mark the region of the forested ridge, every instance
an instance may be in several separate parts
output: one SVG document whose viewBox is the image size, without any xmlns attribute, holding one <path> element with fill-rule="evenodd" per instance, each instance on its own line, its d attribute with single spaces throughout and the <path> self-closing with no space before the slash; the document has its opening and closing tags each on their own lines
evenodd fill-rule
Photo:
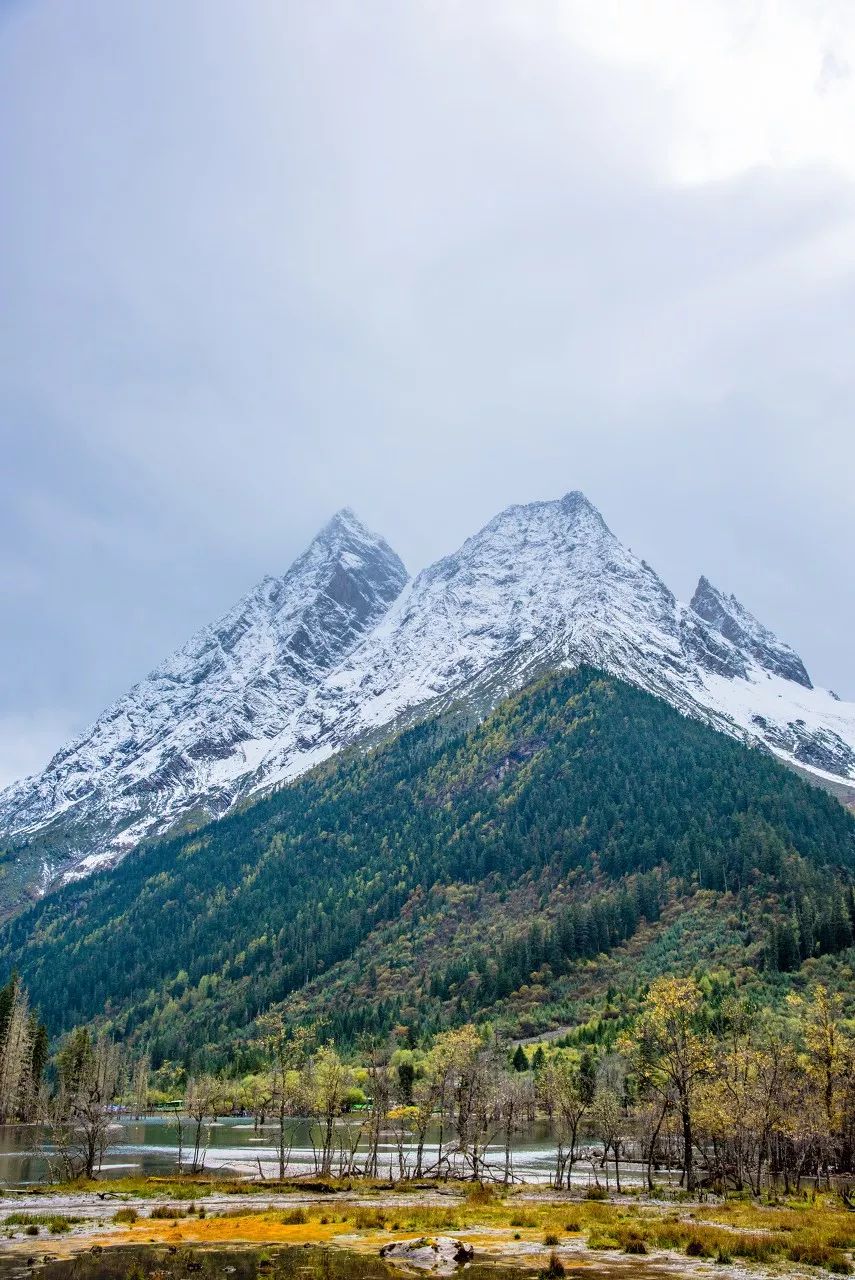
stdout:
<svg viewBox="0 0 855 1280">
<path fill-rule="evenodd" d="M 541 988 L 536 1005 L 545 1019 L 557 1013 L 548 1001 L 597 957 L 642 942 L 641 958 L 661 948 L 691 919 L 700 931 L 720 928 L 719 902 L 733 922 L 732 941 L 752 969 L 776 976 L 797 969 L 804 959 L 843 951 L 853 940 L 855 823 L 839 804 L 758 750 L 750 750 L 631 686 L 587 668 L 541 681 L 501 705 L 477 729 L 457 733 L 441 720 L 425 723 L 370 753 L 349 755 L 200 831 L 138 849 L 117 868 L 52 894 L 5 927 L 0 935 L 0 959 L 7 969 L 17 966 L 52 1034 L 97 1018 L 150 1053 L 155 1066 L 164 1058 L 216 1062 L 252 1037 L 255 1018 L 284 1001 L 295 1018 L 323 1024 L 342 1043 L 407 1022 L 415 1039 L 480 1016 L 520 1030 L 520 989 Z"/>
</svg>

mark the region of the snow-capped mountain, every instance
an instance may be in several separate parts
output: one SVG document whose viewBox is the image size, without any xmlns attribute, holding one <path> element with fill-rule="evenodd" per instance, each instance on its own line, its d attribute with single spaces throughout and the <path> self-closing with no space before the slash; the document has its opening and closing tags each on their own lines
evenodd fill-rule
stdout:
<svg viewBox="0 0 855 1280">
<path fill-rule="evenodd" d="M 290 779 L 301 772 L 307 747 L 315 759 L 349 742 L 456 704 L 480 712 L 543 671 L 584 661 L 612 671 L 725 730 L 762 741 L 784 757 L 841 778 L 855 776 L 855 707 L 813 686 L 798 656 L 751 616 L 734 598 L 721 595 L 702 577 L 690 607 L 681 604 L 651 568 L 620 543 L 585 496 L 575 491 L 560 500 L 512 507 L 499 514 L 457 552 L 428 568 L 411 581 L 375 629 L 315 691 L 302 708 L 297 728 L 267 753 L 253 785 Z"/>
<path fill-rule="evenodd" d="M 239 798 L 295 777 L 351 742 L 366 743 L 431 712 L 453 708 L 476 715 L 541 672 L 583 661 L 611 670 L 690 713 L 834 780 L 855 778 L 855 707 L 812 685 L 802 660 L 734 600 L 701 578 L 690 605 L 681 604 L 649 566 L 620 544 L 583 494 L 573 492 L 558 500 L 508 508 L 450 555 L 408 581 L 401 562 L 384 541 L 367 532 L 350 512 L 340 512 L 282 578 L 266 578 L 225 617 L 196 636 L 51 761 L 45 772 L 0 793 L 0 837 L 38 849 L 45 882 L 59 873 L 81 874 L 118 856 L 137 841 L 191 817 L 221 814 Z"/>
<path fill-rule="evenodd" d="M 307 697 L 375 625 L 408 580 L 403 564 L 384 540 L 368 532 L 348 509 L 338 513 L 282 577 L 266 577 L 217 622 L 205 628 L 102 714 L 92 727 L 57 753 L 40 776 L 27 779 L 0 793 L 0 837 L 48 834 L 41 874 L 46 881 L 72 863 L 82 873 L 121 854 L 147 834 L 163 830 L 191 814 L 214 816 L 223 813 L 239 795 L 242 780 L 253 774 L 271 742 L 280 738 Z"/>
</svg>

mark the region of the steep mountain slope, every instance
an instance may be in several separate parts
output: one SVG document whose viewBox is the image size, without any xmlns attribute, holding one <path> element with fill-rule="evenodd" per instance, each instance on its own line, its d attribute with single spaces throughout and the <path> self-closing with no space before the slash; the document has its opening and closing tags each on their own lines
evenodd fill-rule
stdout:
<svg viewBox="0 0 855 1280">
<path fill-rule="evenodd" d="M 114 869 L 65 886 L 0 931 L 0 962 L 18 968 L 53 1032 L 98 1016 L 160 1057 L 215 1061 L 252 1033 L 253 1018 L 281 1001 L 293 1016 L 324 1020 L 324 1032 L 346 1039 L 406 1022 L 424 1031 L 490 1012 L 511 1032 L 556 1017 L 599 955 L 634 945 L 637 964 L 655 968 L 657 945 L 675 965 L 674 920 L 695 921 L 695 951 L 709 964 L 726 944 L 734 967 L 776 970 L 852 944 L 855 823 L 839 804 L 760 751 L 750 751 L 635 687 L 586 669 L 543 679 L 502 704 L 475 729 L 456 735 L 441 718 L 418 726 L 372 752 L 346 754 L 295 783 L 193 834 L 139 848 Z"/>
<path fill-rule="evenodd" d="M 681 709 L 839 783 L 855 778 L 855 707 L 813 686 L 801 659 L 739 605 L 702 578 L 690 606 L 680 604 L 654 571 L 619 542 L 587 499 L 576 491 L 558 500 L 508 508 L 456 551 L 407 582 L 401 563 L 385 543 L 366 532 L 351 513 L 340 514 L 282 579 L 266 579 L 221 622 L 203 632 L 52 760 L 45 773 L 0 794 L 0 836 L 11 848 L 0 867 L 0 898 L 8 905 L 36 873 L 44 884 L 60 870 L 84 873 L 103 861 L 114 861 L 143 836 L 161 832 L 188 818 L 221 814 L 241 797 L 293 779 L 351 743 L 369 744 L 433 713 L 453 711 L 470 724 L 505 696 L 544 672 L 587 661 L 629 680 Z"/>
<path fill-rule="evenodd" d="M 748 654 L 761 669 L 812 690 L 813 686 L 802 661 L 797 654 L 760 623 L 732 595 L 724 596 L 702 575 L 691 601 L 690 608 L 743 653 Z"/>
<path fill-rule="evenodd" d="M 512 507 L 501 513 L 457 552 L 416 576 L 367 639 L 308 698 L 300 715 L 298 736 L 288 733 L 266 754 L 259 780 L 289 780 L 304 770 L 307 751 L 313 760 L 350 742 L 451 706 L 479 715 L 539 673 L 582 662 L 593 663 L 637 684 L 685 711 L 750 740 L 759 739 L 779 754 L 839 777 L 855 776 L 855 707 L 813 687 L 799 658 L 730 597 L 722 597 L 702 579 L 692 607 L 682 606 L 652 569 L 620 543 L 585 496 L 575 491 L 558 501 Z"/>
<path fill-rule="evenodd" d="M 99 718 L 93 727 L 60 751 L 40 776 L 15 785 L 0 796 L 0 829 L 19 838 L 38 833 L 37 852 L 43 857 L 42 876 L 47 881 L 69 865 L 82 873 L 125 852 L 144 836 L 166 828 L 191 812 L 205 818 L 223 813 L 240 793 L 241 781 L 254 771 L 266 745 L 290 725 L 311 690 L 348 654 L 399 594 L 407 574 L 388 544 L 368 532 L 350 511 L 341 511 L 282 578 L 266 577 L 219 621 L 201 631 Z"/>
</svg>

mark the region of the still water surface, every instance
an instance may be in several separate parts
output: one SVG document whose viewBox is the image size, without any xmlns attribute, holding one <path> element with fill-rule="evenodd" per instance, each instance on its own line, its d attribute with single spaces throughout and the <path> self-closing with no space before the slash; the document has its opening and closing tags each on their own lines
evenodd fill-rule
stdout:
<svg viewBox="0 0 855 1280">
<path fill-rule="evenodd" d="M 178 1131 L 175 1116 L 159 1116 L 136 1120 L 125 1118 L 116 1121 L 112 1144 L 102 1166 L 102 1176 L 170 1175 L 176 1171 L 178 1152 Z M 205 1169 L 212 1173 L 275 1177 L 278 1169 L 276 1125 L 266 1125 L 256 1129 L 250 1118 L 229 1117 L 205 1126 L 206 1146 Z M 0 1185 L 25 1185 L 43 1181 L 50 1176 L 49 1161 L 39 1149 L 44 1136 L 37 1126 L 9 1125 L 0 1127 Z M 546 1182 L 555 1159 L 555 1142 L 550 1138 L 547 1122 L 536 1122 L 514 1140 L 513 1173 L 517 1181 Z M 315 1168 L 315 1154 L 312 1148 L 308 1123 L 296 1123 L 288 1166 L 291 1173 L 311 1173 Z M 381 1175 L 398 1173 L 398 1152 L 391 1135 L 389 1141 L 381 1146 Z M 490 1149 L 488 1158 L 498 1172 L 504 1168 L 504 1151 L 497 1146 Z M 189 1161 L 193 1124 L 184 1120 L 184 1161 Z M 429 1167 L 435 1147 L 426 1147 L 424 1162 Z M 579 1177 L 587 1181 L 589 1165 L 579 1168 Z"/>
<path fill-rule="evenodd" d="M 102 1165 L 102 1176 L 164 1176 L 176 1173 L 178 1156 L 178 1128 L 174 1115 L 140 1119 L 118 1118 L 112 1133 L 112 1143 Z M 250 1118 L 228 1117 L 205 1126 L 205 1170 L 214 1174 L 274 1178 L 278 1173 L 277 1126 L 270 1124 L 256 1128 Z M 41 1145 L 46 1139 L 38 1126 L 0 1125 L 0 1186 L 22 1186 L 50 1180 L 50 1162 Z M 556 1148 L 546 1120 L 539 1120 L 513 1139 L 512 1172 L 515 1181 L 546 1183 L 555 1164 Z M 313 1173 L 316 1167 L 309 1122 L 295 1122 L 287 1171 L 292 1174 Z M 398 1151 L 392 1134 L 381 1147 L 380 1176 L 398 1177 Z M 504 1170 L 504 1149 L 498 1145 L 488 1149 L 488 1166 L 498 1177 Z M 574 1181 L 582 1185 L 594 1180 L 590 1158 L 580 1160 L 574 1172 Z M 194 1126 L 185 1118 L 183 1128 L 185 1169 L 190 1161 Z M 628 1183 L 640 1181 L 640 1167 L 621 1165 L 621 1179 Z M 424 1156 L 424 1169 L 430 1168 L 437 1146 L 427 1144 Z M 346 1143 L 348 1128 L 360 1124 L 347 1117 L 341 1124 L 341 1137 Z M 595 1146 L 591 1153 L 595 1160 L 599 1153 Z M 604 1181 L 603 1170 L 598 1170 L 599 1181 Z"/>
</svg>

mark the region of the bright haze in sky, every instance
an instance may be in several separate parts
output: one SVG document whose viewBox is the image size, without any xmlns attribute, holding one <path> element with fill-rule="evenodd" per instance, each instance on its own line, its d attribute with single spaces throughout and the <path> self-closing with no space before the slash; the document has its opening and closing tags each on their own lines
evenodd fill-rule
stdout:
<svg viewBox="0 0 855 1280">
<path fill-rule="evenodd" d="M 413 571 L 453 548 L 503 506 L 584 489 L 612 528 L 686 600 L 702 571 L 799 650 L 815 680 L 853 697 L 855 401 L 855 7 L 850 0 L 412 0 L 99 3 L 8 0 L 0 9 L 0 416 L 4 438 L 0 498 L 0 783 L 31 771 L 199 626 L 222 612 L 265 573 L 281 573 L 337 507 L 348 504 L 389 539 Z"/>
</svg>

